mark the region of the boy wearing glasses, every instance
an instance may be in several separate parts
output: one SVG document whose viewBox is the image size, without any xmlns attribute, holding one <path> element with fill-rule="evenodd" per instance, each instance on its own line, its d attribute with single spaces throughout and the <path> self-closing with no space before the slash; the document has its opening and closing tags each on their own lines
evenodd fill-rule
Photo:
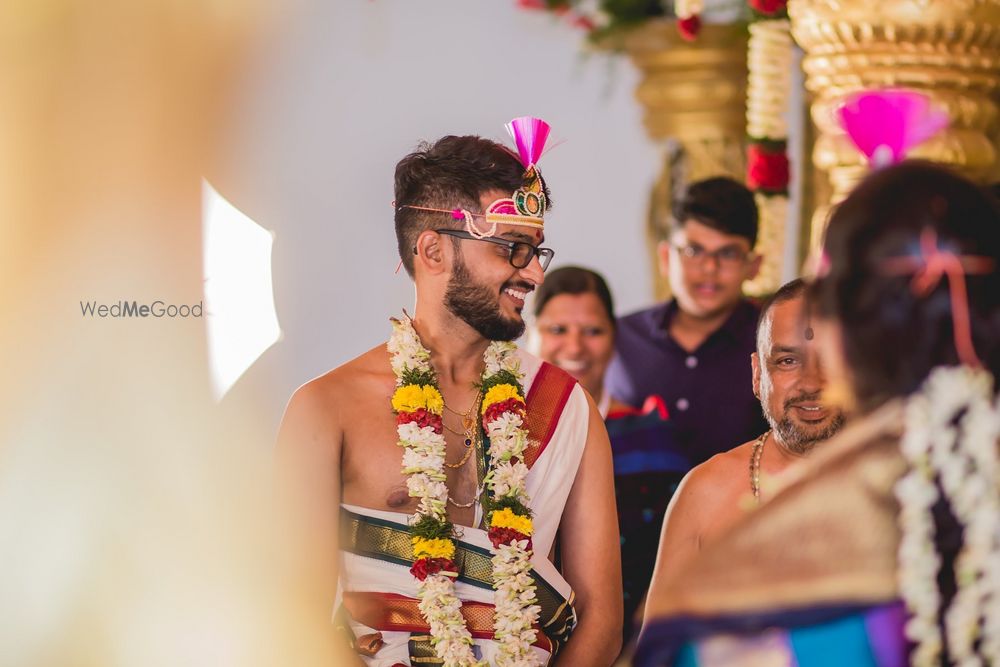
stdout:
<svg viewBox="0 0 1000 667">
<path fill-rule="evenodd" d="M 610 365 L 606 381 L 610 393 L 620 400 L 638 406 L 652 393 L 664 398 L 680 442 L 694 465 L 750 439 L 767 429 L 752 389 L 750 356 L 754 351 L 758 307 L 743 297 L 742 284 L 756 276 L 762 258 L 753 252 L 758 230 L 758 212 L 751 192 L 742 184 L 722 176 L 693 183 L 674 209 L 674 222 L 667 239 L 659 244 L 660 271 L 668 279 L 674 298 L 668 302 L 619 318 L 615 358 Z"/>
<path fill-rule="evenodd" d="M 367 665 L 456 664 L 547 664 L 552 655 L 571 665 L 610 665 L 619 649 L 622 621 L 622 595 L 610 445 L 596 404 L 570 375 L 508 344 L 524 333 L 524 298 L 540 284 L 553 252 L 541 245 L 549 192 L 535 164 L 549 127 L 537 119 L 521 118 L 510 124 L 520 155 L 477 136 L 449 136 L 422 146 L 399 162 L 395 176 L 395 225 L 400 261 L 416 285 L 416 303 L 411 313 L 395 313 L 388 341 L 295 391 L 282 423 L 277 456 L 287 510 L 290 587 L 310 601 L 313 624 L 330 623 L 331 612 Z M 557 538 L 561 557 L 554 559 Z"/>
</svg>

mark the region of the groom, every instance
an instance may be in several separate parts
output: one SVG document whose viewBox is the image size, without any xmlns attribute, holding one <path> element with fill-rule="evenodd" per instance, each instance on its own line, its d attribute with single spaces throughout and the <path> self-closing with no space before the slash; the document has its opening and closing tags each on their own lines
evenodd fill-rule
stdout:
<svg viewBox="0 0 1000 667">
<path fill-rule="evenodd" d="M 562 665 L 610 665 L 619 651 L 622 599 L 610 445 L 600 416 L 591 398 L 567 374 L 507 344 L 522 334 L 524 300 L 541 282 L 552 252 L 541 246 L 549 192 L 535 165 L 549 127 L 537 119 L 516 119 L 510 126 L 521 156 L 479 136 L 448 136 L 405 157 L 395 170 L 395 227 L 401 261 L 417 286 L 413 317 L 397 314 L 392 339 L 299 388 L 289 402 L 278 439 L 279 488 L 286 504 L 287 570 L 293 591 L 311 601 L 317 621 L 343 625 L 367 665 L 460 664 L 479 658 L 491 664 L 520 656 L 528 664 L 544 664 L 557 652 Z"/>
</svg>

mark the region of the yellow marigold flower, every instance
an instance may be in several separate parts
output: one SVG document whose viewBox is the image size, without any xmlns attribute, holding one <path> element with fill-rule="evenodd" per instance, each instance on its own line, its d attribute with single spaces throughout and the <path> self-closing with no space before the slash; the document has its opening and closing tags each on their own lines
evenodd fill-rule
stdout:
<svg viewBox="0 0 1000 667">
<path fill-rule="evenodd" d="M 444 401 L 442 396 L 438 389 L 430 385 L 423 385 L 423 390 L 424 400 L 426 409 L 430 412 L 437 415 L 441 415 L 443 411 Z"/>
<path fill-rule="evenodd" d="M 533 527 L 532 518 L 515 514 L 510 508 L 505 508 L 493 512 L 491 519 L 491 527 L 504 528 L 509 528 L 527 536 L 531 536 L 533 532 Z"/>
<path fill-rule="evenodd" d="M 510 384 L 501 384 L 493 386 L 489 389 L 484 398 L 481 411 L 483 415 L 491 405 L 502 402 L 508 399 L 513 398 L 523 402 L 525 400 L 518 393 L 516 387 Z"/>
<path fill-rule="evenodd" d="M 423 407 L 423 395 L 422 388 L 417 385 L 406 385 L 396 389 L 392 397 L 392 406 L 395 411 L 400 412 L 413 412 L 422 407 Z"/>
<path fill-rule="evenodd" d="M 415 559 L 426 558 L 436 558 L 453 559 L 455 552 L 455 544 L 451 539 L 443 538 L 427 539 L 419 537 L 412 537 L 413 553 Z"/>
<path fill-rule="evenodd" d="M 440 416 L 443 409 L 443 399 L 439 391 L 431 385 L 415 385 L 411 384 L 397 388 L 392 397 L 392 408 L 398 412 L 414 412 L 422 408 Z"/>
</svg>

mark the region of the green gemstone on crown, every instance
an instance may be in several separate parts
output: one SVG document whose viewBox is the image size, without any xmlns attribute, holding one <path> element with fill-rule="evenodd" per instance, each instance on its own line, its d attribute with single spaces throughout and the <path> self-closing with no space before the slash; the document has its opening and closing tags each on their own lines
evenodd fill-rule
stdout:
<svg viewBox="0 0 1000 667">
<path fill-rule="evenodd" d="M 526 204 L 527 194 L 524 190 L 517 190 L 514 194 L 514 200 L 515 206 L 518 212 L 523 215 L 532 215 L 527 210 Z"/>
</svg>

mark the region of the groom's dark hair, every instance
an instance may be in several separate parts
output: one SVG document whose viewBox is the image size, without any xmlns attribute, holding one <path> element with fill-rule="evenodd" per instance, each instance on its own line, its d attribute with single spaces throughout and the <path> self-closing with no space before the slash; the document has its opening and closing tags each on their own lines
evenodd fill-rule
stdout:
<svg viewBox="0 0 1000 667">
<path fill-rule="evenodd" d="M 478 136 L 445 136 L 433 144 L 424 142 L 397 164 L 395 172 L 395 228 L 400 258 L 409 275 L 413 276 L 414 268 L 413 257 L 417 237 L 425 230 L 462 227 L 463 222 L 446 213 L 417 210 L 406 206 L 420 206 L 450 210 L 465 209 L 473 213 L 482 213 L 480 198 L 485 193 L 496 189 L 508 194 L 525 185 L 524 173 L 525 168 L 514 154 L 501 144 Z M 547 201 L 551 204 L 549 191 L 542 181 Z M 457 245 L 459 240 L 453 237 L 452 241 Z"/>
</svg>

